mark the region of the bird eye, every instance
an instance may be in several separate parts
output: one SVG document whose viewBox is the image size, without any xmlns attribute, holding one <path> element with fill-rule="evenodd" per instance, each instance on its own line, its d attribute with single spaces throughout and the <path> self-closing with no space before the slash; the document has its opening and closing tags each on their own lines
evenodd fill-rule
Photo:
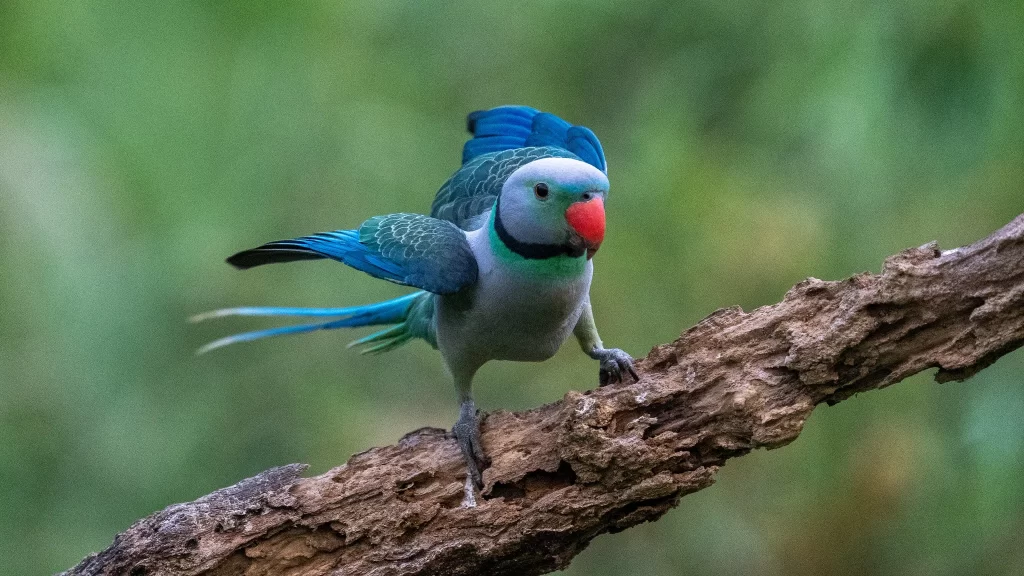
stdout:
<svg viewBox="0 0 1024 576">
<path fill-rule="evenodd" d="M 589 193 L 584 193 L 582 196 L 582 200 L 584 201 L 588 201 L 592 198 L 592 194 L 588 192 Z"/>
<path fill-rule="evenodd" d="M 547 198 L 549 194 L 549 189 L 547 184 L 543 183 L 538 183 L 534 186 L 534 190 L 536 197 L 543 200 Z"/>
</svg>

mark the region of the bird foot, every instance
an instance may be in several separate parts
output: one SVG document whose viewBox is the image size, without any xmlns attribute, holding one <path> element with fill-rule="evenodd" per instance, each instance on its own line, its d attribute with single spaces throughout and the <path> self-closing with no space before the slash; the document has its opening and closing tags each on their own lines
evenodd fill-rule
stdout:
<svg viewBox="0 0 1024 576">
<path fill-rule="evenodd" d="M 639 381 L 639 376 L 635 370 L 633 358 L 627 353 L 620 349 L 612 349 L 596 348 L 590 352 L 590 356 L 595 359 L 600 361 L 599 376 L 599 385 L 602 387 L 611 384 L 622 382 L 624 373 L 630 374 L 635 381 Z"/>
<path fill-rule="evenodd" d="M 490 462 L 482 447 L 480 436 L 480 420 L 474 403 L 471 399 L 461 403 L 459 418 L 452 430 L 464 457 L 469 477 L 478 489 L 483 488 L 482 470 L 489 466 Z"/>
</svg>

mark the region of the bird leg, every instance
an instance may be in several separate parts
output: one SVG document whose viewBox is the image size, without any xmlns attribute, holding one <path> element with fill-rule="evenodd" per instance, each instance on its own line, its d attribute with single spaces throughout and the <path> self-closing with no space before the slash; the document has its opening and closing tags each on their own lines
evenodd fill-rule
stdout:
<svg viewBox="0 0 1024 576">
<path fill-rule="evenodd" d="M 640 379 L 633 365 L 633 358 L 627 353 L 620 349 L 607 349 L 600 347 L 595 347 L 589 353 L 590 357 L 600 361 L 599 374 L 599 385 L 603 387 L 610 384 L 622 382 L 623 377 L 623 373 L 628 372 L 636 382 Z"/>
<path fill-rule="evenodd" d="M 459 418 L 454 426 L 452 431 L 455 436 L 464 458 L 470 478 L 478 489 L 483 487 L 482 476 L 482 470 L 489 466 L 490 462 L 483 449 L 480 438 L 480 421 L 474 401 L 470 399 L 464 399 L 461 404 Z"/>
<path fill-rule="evenodd" d="M 604 386 L 622 381 L 624 373 L 629 373 L 636 381 L 640 380 L 633 365 L 633 358 L 627 353 L 620 349 L 608 349 L 604 348 L 597 330 L 593 315 L 592 307 L 588 299 L 584 304 L 579 318 L 574 328 L 574 333 L 583 351 L 592 358 L 600 362 L 599 375 L 599 386 Z"/>
</svg>

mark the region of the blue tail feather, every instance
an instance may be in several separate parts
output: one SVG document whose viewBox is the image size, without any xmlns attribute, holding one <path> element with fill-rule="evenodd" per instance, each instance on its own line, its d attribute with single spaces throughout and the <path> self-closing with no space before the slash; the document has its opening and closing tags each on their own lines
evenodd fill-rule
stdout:
<svg viewBox="0 0 1024 576">
<path fill-rule="evenodd" d="M 196 322 L 218 317 L 235 315 L 246 316 L 281 316 L 340 317 L 326 322 L 278 327 L 238 334 L 219 339 L 200 348 L 196 354 L 201 354 L 226 345 L 282 335 L 304 333 L 319 330 L 393 324 L 399 325 L 356 341 L 352 345 L 381 342 L 366 352 L 378 352 L 395 347 L 415 337 L 426 337 L 432 344 L 432 334 L 414 334 L 409 325 L 410 313 L 419 300 L 430 299 L 429 293 L 419 291 L 399 298 L 363 306 L 340 308 L 243 307 L 217 310 L 193 316 L 191 320 Z M 422 309 L 422 304 L 415 309 Z"/>
<path fill-rule="evenodd" d="M 309 332 L 324 329 L 338 328 L 343 327 L 340 320 L 331 322 L 278 327 L 264 330 L 242 333 L 230 336 L 216 340 L 205 345 L 197 350 L 197 355 L 235 343 L 255 340 L 270 337 L 288 334 L 293 334 Z"/>
<path fill-rule="evenodd" d="M 375 317 L 379 316 L 379 320 L 370 320 L 370 322 L 395 322 L 400 321 L 405 311 L 403 307 L 412 302 L 421 292 L 417 292 L 399 298 L 368 305 L 340 308 L 310 308 L 288 307 L 241 307 L 215 310 L 195 315 L 189 319 L 193 322 L 199 322 L 214 318 L 229 316 L 297 316 L 320 317 L 347 316 L 362 318 Z"/>
</svg>

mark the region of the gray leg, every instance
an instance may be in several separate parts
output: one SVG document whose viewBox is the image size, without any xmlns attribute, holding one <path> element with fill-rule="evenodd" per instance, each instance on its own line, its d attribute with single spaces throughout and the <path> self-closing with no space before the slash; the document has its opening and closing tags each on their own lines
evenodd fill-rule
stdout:
<svg viewBox="0 0 1024 576">
<path fill-rule="evenodd" d="M 469 475 L 478 489 L 483 487 L 481 471 L 489 465 L 489 460 L 483 450 L 480 439 L 480 424 L 474 401 L 470 399 L 464 399 L 461 404 L 459 418 L 452 430 L 456 438 L 464 457 Z"/>
<path fill-rule="evenodd" d="M 633 365 L 633 359 L 629 354 L 620 349 L 608 349 L 596 347 L 589 352 L 591 357 L 600 361 L 599 376 L 599 382 L 600 386 L 621 382 L 624 373 L 630 374 L 635 381 L 640 380 Z"/>
<path fill-rule="evenodd" d="M 581 347 L 586 354 L 600 362 L 599 375 L 599 382 L 600 386 L 621 382 L 625 373 L 630 374 L 634 380 L 640 380 L 635 370 L 632 357 L 621 349 L 614 348 L 610 349 L 604 348 L 598 333 L 594 319 L 591 305 L 588 298 L 584 305 L 579 319 L 574 329 L 574 334 L 577 338 Z"/>
</svg>

